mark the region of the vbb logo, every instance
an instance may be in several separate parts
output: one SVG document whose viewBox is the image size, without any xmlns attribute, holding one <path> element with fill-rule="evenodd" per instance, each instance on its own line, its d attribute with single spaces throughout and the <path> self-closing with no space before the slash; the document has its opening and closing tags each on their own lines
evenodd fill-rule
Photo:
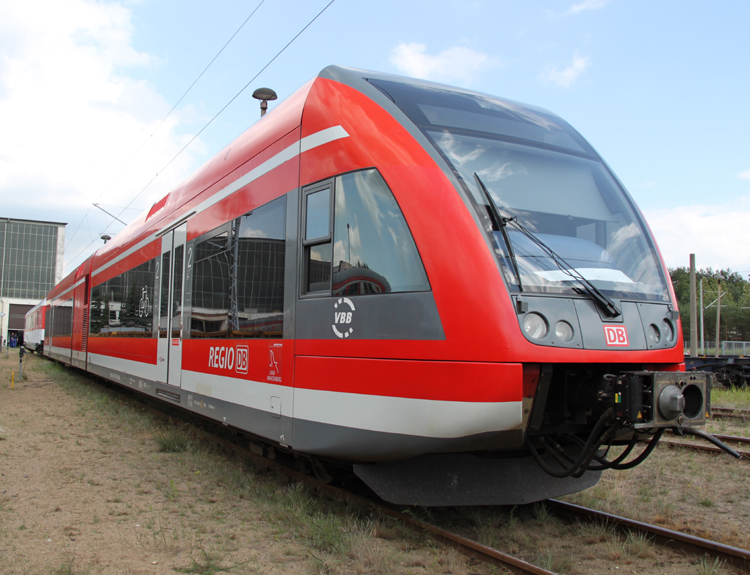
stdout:
<svg viewBox="0 0 750 575">
<path fill-rule="evenodd" d="M 627 347 L 629 344 L 628 335 L 625 326 L 605 325 L 604 330 L 606 344 L 609 346 L 618 346 Z"/>
<path fill-rule="evenodd" d="M 354 332 L 353 327 L 351 327 L 353 316 L 355 309 L 353 302 L 348 298 L 339 298 L 334 307 L 334 322 L 332 328 L 336 336 L 340 338 L 347 338 Z M 350 310 L 351 311 L 337 311 L 340 305 L 347 304 Z"/>
</svg>

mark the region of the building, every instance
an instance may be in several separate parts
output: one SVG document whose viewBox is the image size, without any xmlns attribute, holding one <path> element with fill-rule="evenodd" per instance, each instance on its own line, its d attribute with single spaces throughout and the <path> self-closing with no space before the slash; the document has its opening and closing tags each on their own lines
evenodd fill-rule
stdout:
<svg viewBox="0 0 750 575">
<path fill-rule="evenodd" d="M 65 228 L 65 223 L 24 220 L 9 218 L 0 218 L 0 315 L 0 334 L 6 343 L 10 341 L 11 335 L 15 334 L 19 341 L 23 341 L 24 320 L 26 312 L 43 299 L 52 287 L 63 278 L 63 259 Z"/>
</svg>

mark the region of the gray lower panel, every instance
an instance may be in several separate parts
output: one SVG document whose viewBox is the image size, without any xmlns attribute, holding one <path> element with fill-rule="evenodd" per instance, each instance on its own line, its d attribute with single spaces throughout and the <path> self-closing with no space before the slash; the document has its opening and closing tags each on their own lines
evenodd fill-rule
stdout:
<svg viewBox="0 0 750 575">
<path fill-rule="evenodd" d="M 71 359 L 70 355 L 65 355 L 50 351 L 45 351 L 44 355 L 53 359 L 69 365 L 71 363 Z"/>
<path fill-rule="evenodd" d="M 275 444 L 283 444 L 301 453 L 343 461 L 363 462 L 398 460 L 428 453 L 441 453 L 475 451 L 495 449 L 516 449 L 522 445 L 523 437 L 521 430 L 489 433 L 459 438 L 434 438 L 370 431 L 283 417 L 274 416 L 272 413 L 243 406 L 138 377 L 97 365 L 88 365 L 89 372 L 111 381 L 158 399 L 250 433 Z"/>
<path fill-rule="evenodd" d="M 481 458 L 471 454 L 438 454 L 421 456 L 400 461 L 353 465 L 355 473 L 384 500 L 401 505 L 444 506 L 487 505 L 515 505 L 526 504 L 583 490 L 596 484 L 600 478 L 601 472 L 587 472 L 579 479 L 569 478 L 559 479 L 547 475 L 531 457 L 515 458 Z"/>
<path fill-rule="evenodd" d="M 434 438 L 364 430 L 294 419 L 294 450 L 318 456 L 355 461 L 386 461 L 405 458 L 428 453 L 478 451 L 507 448 L 519 448 L 523 443 L 523 436 L 521 430 L 487 433 L 458 438 Z"/>
<path fill-rule="evenodd" d="M 599 472 L 588 472 L 580 479 L 557 479 L 546 475 L 530 457 L 513 459 L 481 458 L 471 454 L 446 452 L 474 451 L 518 447 L 523 440 L 519 430 L 451 439 L 442 439 L 373 432 L 298 420 L 293 422 L 295 429 L 293 447 L 296 451 L 341 460 L 361 461 L 396 460 L 354 465 L 355 473 L 382 498 L 393 503 L 434 506 L 457 505 L 500 505 L 523 504 L 582 490 L 596 484 L 600 476 Z M 284 443 L 284 431 L 291 428 L 292 420 L 286 417 L 278 418 L 271 413 L 242 406 L 129 375 L 125 373 L 95 365 L 88 365 L 91 373 L 160 400 L 224 423 L 275 443 Z M 445 453 L 413 456 L 438 451 Z"/>
<path fill-rule="evenodd" d="M 182 408 L 247 432 L 277 444 L 284 442 L 291 433 L 292 418 L 275 416 L 269 412 L 255 409 L 199 394 L 168 385 L 137 377 L 115 370 L 95 365 L 88 365 L 89 372 L 169 404 L 178 405 Z"/>
</svg>

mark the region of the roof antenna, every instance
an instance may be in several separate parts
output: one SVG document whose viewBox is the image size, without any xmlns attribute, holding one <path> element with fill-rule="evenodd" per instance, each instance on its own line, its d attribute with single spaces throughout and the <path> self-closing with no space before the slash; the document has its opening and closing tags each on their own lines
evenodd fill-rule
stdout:
<svg viewBox="0 0 750 575">
<path fill-rule="evenodd" d="M 253 92 L 252 97 L 261 101 L 260 103 L 261 111 L 261 118 L 266 114 L 268 106 L 267 102 L 270 100 L 277 100 L 277 95 L 273 89 L 267 88 L 258 88 Z"/>
</svg>

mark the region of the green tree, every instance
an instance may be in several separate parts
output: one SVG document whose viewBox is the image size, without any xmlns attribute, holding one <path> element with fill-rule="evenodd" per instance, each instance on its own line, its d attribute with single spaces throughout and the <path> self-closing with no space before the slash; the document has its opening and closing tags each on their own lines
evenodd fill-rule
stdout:
<svg viewBox="0 0 750 575">
<path fill-rule="evenodd" d="M 721 312 L 720 341 L 750 341 L 750 283 L 744 277 L 728 268 L 716 270 L 710 267 L 696 271 L 696 288 L 700 290 L 701 278 L 703 287 L 703 297 L 704 337 L 706 342 L 714 342 L 716 335 L 716 310 L 719 287 L 719 281 L 716 277 L 718 273 L 724 278 L 720 280 L 721 288 Z M 689 343 L 690 319 L 690 293 L 689 268 L 682 267 L 669 270 L 680 310 L 684 340 Z M 700 306 L 700 296 L 696 294 L 696 306 Z"/>
</svg>

